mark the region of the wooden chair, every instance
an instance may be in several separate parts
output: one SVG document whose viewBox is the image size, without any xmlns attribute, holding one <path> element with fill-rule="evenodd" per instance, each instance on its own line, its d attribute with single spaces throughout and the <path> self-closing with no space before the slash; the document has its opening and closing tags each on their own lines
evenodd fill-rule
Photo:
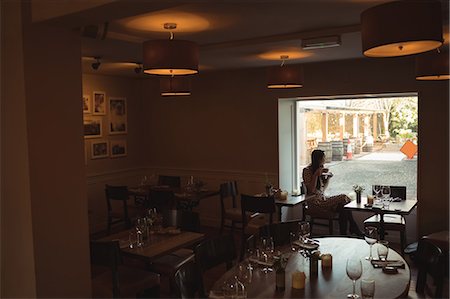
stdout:
<svg viewBox="0 0 450 299">
<path fill-rule="evenodd" d="M 207 298 L 203 287 L 202 278 L 198 268 L 194 261 L 190 261 L 180 267 L 176 272 L 174 276 L 175 288 L 175 297 L 184 299 L 193 298 Z"/>
<path fill-rule="evenodd" d="M 150 189 L 149 196 L 149 200 L 148 207 L 151 208 L 156 208 L 156 210 L 160 213 L 164 213 L 165 210 L 168 210 L 173 208 L 175 203 L 175 199 L 173 190 Z"/>
<path fill-rule="evenodd" d="M 444 279 L 444 267 L 448 267 L 448 261 L 446 264 L 443 259 L 443 253 L 441 249 L 435 244 L 429 240 L 425 237 L 423 237 L 419 240 L 417 252 L 415 255 L 415 260 L 417 264 L 418 268 L 418 273 L 416 287 L 416 293 L 424 293 L 426 285 L 427 274 L 433 278 L 436 288 L 433 298 L 442 298 L 443 285 Z"/>
<path fill-rule="evenodd" d="M 308 199 L 306 199 L 303 204 L 302 209 L 303 207 L 303 215 L 302 220 L 306 221 L 308 216 L 310 224 L 311 234 L 313 231 L 313 226 L 315 225 L 324 226 L 328 226 L 330 236 L 334 234 L 334 221 L 339 221 L 339 214 L 335 212 L 310 205 L 308 205 Z M 304 181 L 301 184 L 301 194 L 307 194 L 307 190 Z M 316 220 L 325 220 L 325 222 L 316 222 Z"/>
<path fill-rule="evenodd" d="M 301 221 L 287 221 L 289 222 L 274 223 L 276 224 L 266 225 L 260 228 L 259 233 L 260 236 L 272 236 L 275 246 L 282 246 L 290 243 L 290 232 L 298 232 Z"/>
<path fill-rule="evenodd" d="M 138 210 L 137 208 L 129 204 L 129 194 L 127 186 L 119 186 L 105 185 L 105 191 L 107 206 L 107 233 L 110 234 L 111 229 L 111 225 L 123 222 L 128 229 L 131 225 L 131 219 L 130 214 L 136 214 Z M 113 209 L 113 202 L 122 202 L 123 210 L 119 212 Z"/>
<path fill-rule="evenodd" d="M 175 288 L 174 276 L 177 270 L 187 262 L 194 260 L 194 251 L 189 248 L 181 248 L 171 253 L 158 258 L 148 265 L 150 271 L 161 274 L 169 279 L 169 284 L 171 289 Z M 170 226 L 177 227 L 184 231 L 193 231 L 198 232 L 200 225 L 198 213 L 182 210 L 174 210 L 173 209 L 164 211 L 163 216 L 164 226 Z"/>
<path fill-rule="evenodd" d="M 104 267 L 108 270 L 97 275 L 93 276 L 92 282 L 93 294 L 93 298 L 122 298 L 141 297 L 143 296 L 157 298 L 159 297 L 159 288 L 160 282 L 158 274 L 135 268 L 122 265 L 122 261 L 120 253 L 119 241 L 90 241 L 91 264 L 94 266 L 100 266 Z"/>
<path fill-rule="evenodd" d="M 398 231 L 400 235 L 401 250 L 403 256 L 403 251 L 406 246 L 406 224 L 405 219 L 402 215 L 386 214 L 383 217 L 385 231 Z M 390 186 L 391 192 L 391 197 L 395 198 L 398 197 L 402 199 L 402 200 L 406 200 L 406 186 Z M 368 218 L 364 221 L 364 227 L 371 226 L 377 227 L 379 230 L 380 226 L 380 215 L 376 214 Z"/>
<path fill-rule="evenodd" d="M 181 178 L 178 176 L 173 176 L 159 175 L 158 178 L 158 185 L 163 186 L 168 186 L 172 188 L 180 188 L 181 186 Z"/>
<path fill-rule="evenodd" d="M 230 181 L 220 185 L 221 216 L 221 224 L 220 233 L 223 233 L 224 228 L 231 228 L 231 233 L 233 233 L 235 228 L 237 223 L 241 225 L 240 229 L 242 229 L 242 210 L 238 206 L 236 201 L 239 194 L 237 185 L 237 181 Z M 250 215 L 248 220 L 257 216 L 259 214 L 255 213 Z M 225 222 L 230 221 L 230 226 Z M 231 205 L 226 202 L 230 202 L 231 200 Z"/>
<path fill-rule="evenodd" d="M 257 223 L 259 216 L 254 218 L 249 221 L 250 215 L 257 213 L 260 214 L 264 214 L 269 217 L 269 224 L 273 224 L 273 215 L 276 210 L 275 201 L 273 196 L 253 196 L 249 195 L 241 194 L 242 225 L 241 250 L 241 257 L 243 257 L 246 249 L 245 244 L 249 235 L 252 235 L 259 232 L 259 228 L 268 223 Z"/>
</svg>

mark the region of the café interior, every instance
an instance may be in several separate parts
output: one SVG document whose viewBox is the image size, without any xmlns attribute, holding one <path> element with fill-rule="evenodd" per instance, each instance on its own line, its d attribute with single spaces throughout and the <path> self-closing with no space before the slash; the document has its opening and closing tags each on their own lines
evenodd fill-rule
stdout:
<svg viewBox="0 0 450 299">
<path fill-rule="evenodd" d="M 1 272 L 0 295 L 5 298 L 90 298 L 95 297 L 184 298 L 199 297 L 222 298 L 319 298 L 323 297 L 376 298 L 448 298 L 449 154 L 449 1 L 419 0 L 392 1 L 382 0 L 225 1 L 7 0 L 1 2 Z M 402 198 L 390 187 L 391 209 L 375 208 L 371 191 L 345 205 L 342 212 L 316 214 L 308 197 L 311 188 L 295 175 L 296 149 L 288 136 L 294 136 L 292 110 L 298 98 L 321 99 L 385 96 L 414 93 L 418 98 L 417 198 Z M 341 234 L 337 218 L 352 212 L 364 216 L 355 220 L 362 234 Z M 412 211 L 415 233 L 401 240 L 390 228 L 405 230 L 404 220 Z M 389 215 L 397 216 L 400 222 L 390 227 Z M 369 225 L 364 218 L 379 217 Z"/>
</svg>

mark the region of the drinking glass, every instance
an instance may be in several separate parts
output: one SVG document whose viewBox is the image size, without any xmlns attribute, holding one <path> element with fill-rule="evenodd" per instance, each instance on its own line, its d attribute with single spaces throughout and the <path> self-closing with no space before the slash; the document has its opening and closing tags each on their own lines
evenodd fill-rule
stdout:
<svg viewBox="0 0 450 299">
<path fill-rule="evenodd" d="M 388 254 L 389 250 L 389 242 L 384 240 L 380 240 L 379 242 L 378 240 L 378 245 L 377 250 L 379 258 L 382 261 L 386 261 L 387 259 Z"/>
<path fill-rule="evenodd" d="M 352 280 L 353 284 L 353 293 L 347 295 L 347 298 L 359 298 L 359 295 L 356 294 L 356 289 L 355 291 L 356 284 L 356 280 L 360 278 L 362 274 L 362 264 L 360 259 L 358 258 L 349 258 L 348 260 L 347 258 L 346 270 L 347 276 Z"/>
<path fill-rule="evenodd" d="M 299 240 L 299 236 L 298 232 L 290 232 L 290 240 L 291 250 L 295 252 L 297 249 L 297 247 L 298 245 L 294 243 Z"/>
<path fill-rule="evenodd" d="M 237 273 L 239 280 L 240 281 L 246 285 L 250 284 L 252 281 L 252 270 L 244 263 L 238 265 L 238 269 Z"/>
<path fill-rule="evenodd" d="M 391 190 L 390 191 L 390 186 L 382 186 L 381 191 L 382 198 L 385 199 L 385 200 L 390 198 Z"/>
<path fill-rule="evenodd" d="M 300 225 L 300 231 L 301 239 L 303 243 L 306 243 L 308 238 L 309 238 L 310 234 L 310 224 L 307 222 L 301 222 Z"/>
<path fill-rule="evenodd" d="M 373 191 L 373 195 L 374 194 L 376 199 L 378 199 L 380 196 L 381 190 L 381 186 L 379 185 L 373 185 L 372 187 Z"/>
<path fill-rule="evenodd" d="M 362 279 L 361 282 L 361 294 L 363 299 L 372 299 L 374 298 L 375 288 L 375 281 L 370 279 Z"/>
<path fill-rule="evenodd" d="M 365 259 L 370 261 L 371 260 L 373 259 L 372 254 L 372 247 L 377 241 L 377 228 L 372 226 L 367 226 L 366 228 L 365 226 L 364 236 L 365 240 L 370 247 L 370 252 L 368 257 L 365 257 Z"/>
<path fill-rule="evenodd" d="M 272 237 L 261 237 L 261 254 L 260 261 L 266 263 L 266 265 L 260 270 L 266 274 L 273 271 L 273 270 L 267 263 L 272 259 L 273 249 L 274 251 L 273 241 Z"/>
</svg>

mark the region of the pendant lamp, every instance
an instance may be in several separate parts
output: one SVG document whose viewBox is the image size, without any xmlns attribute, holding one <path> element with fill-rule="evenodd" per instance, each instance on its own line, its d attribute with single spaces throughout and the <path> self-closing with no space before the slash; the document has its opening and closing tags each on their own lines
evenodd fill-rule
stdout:
<svg viewBox="0 0 450 299">
<path fill-rule="evenodd" d="M 199 57 L 197 44 L 193 42 L 184 40 L 174 40 L 172 31 L 170 33 L 170 39 L 166 40 L 150 40 L 143 43 L 143 61 L 144 73 L 159 75 L 168 75 L 172 76 L 177 75 L 185 75 L 198 73 L 198 65 Z M 176 29 L 176 23 L 165 23 L 163 28 L 170 30 Z"/>
<path fill-rule="evenodd" d="M 189 76 L 164 76 L 160 78 L 160 91 L 162 96 L 187 96 L 191 95 L 191 91 L 190 80 Z"/>
<path fill-rule="evenodd" d="M 390 57 L 401 56 L 420 53 L 435 49 L 442 45 L 443 40 L 442 27 L 442 18 L 441 5 L 439 1 L 431 0 L 426 1 L 420 0 L 412 0 L 408 1 L 398 1 L 385 3 L 368 9 L 361 14 L 361 24 L 362 46 L 364 55 L 370 57 Z"/>
<path fill-rule="evenodd" d="M 416 80 L 450 80 L 449 69 L 449 51 L 444 51 L 434 50 L 429 52 L 421 54 L 416 57 Z"/>
<path fill-rule="evenodd" d="M 290 57 L 287 55 L 281 55 L 280 58 L 282 61 L 281 66 L 272 67 L 268 69 L 268 81 L 267 88 L 272 89 L 281 89 L 298 88 L 303 87 L 303 75 L 302 68 L 297 66 L 289 66 L 285 65 L 285 61 Z"/>
</svg>

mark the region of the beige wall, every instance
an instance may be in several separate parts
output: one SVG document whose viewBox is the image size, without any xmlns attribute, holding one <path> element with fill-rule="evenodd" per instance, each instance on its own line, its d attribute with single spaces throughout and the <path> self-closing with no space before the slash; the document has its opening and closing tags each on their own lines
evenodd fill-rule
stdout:
<svg viewBox="0 0 450 299">
<path fill-rule="evenodd" d="M 1 27 L 2 31 L 1 70 L 1 193 L 0 209 L 1 213 L 1 253 L 0 266 L 1 270 L 0 297 L 5 298 L 24 297 L 31 298 L 36 296 L 35 258 L 33 246 L 33 239 L 30 190 L 27 129 L 27 123 L 25 109 L 25 100 L 22 37 L 16 32 L 21 32 L 21 3 L 17 1 L 2 1 L 1 6 Z"/>
<path fill-rule="evenodd" d="M 154 79 L 145 80 L 142 86 L 144 99 L 150 99 L 143 102 L 144 110 L 149 116 L 145 124 L 147 137 L 148 163 L 150 167 L 225 171 L 242 173 L 253 172 L 278 173 L 277 116 L 277 98 L 288 98 L 298 96 L 339 95 L 419 91 L 420 131 L 419 183 L 418 188 L 419 203 L 418 229 L 420 234 L 448 228 L 448 147 L 449 132 L 448 127 L 448 81 L 440 82 L 416 82 L 414 75 L 414 60 L 410 58 L 382 59 L 368 59 L 335 61 L 305 65 L 305 87 L 299 90 L 283 91 L 270 91 L 265 88 L 266 70 L 261 68 L 244 70 L 201 73 L 194 79 L 192 97 L 168 98 L 160 98 Z M 214 209 L 215 216 L 220 214 Z M 442 165 L 436 169 L 435 165 Z"/>
<path fill-rule="evenodd" d="M 26 110 L 28 138 L 29 166 L 29 174 L 31 190 L 31 205 L 34 245 L 37 297 L 90 297 L 90 281 L 88 225 L 83 148 L 82 115 L 80 100 L 81 96 L 81 64 L 80 37 L 76 31 L 59 29 L 30 24 L 31 16 L 28 9 L 24 9 L 24 59 Z M 26 2 L 25 8 L 30 4 Z"/>
</svg>

